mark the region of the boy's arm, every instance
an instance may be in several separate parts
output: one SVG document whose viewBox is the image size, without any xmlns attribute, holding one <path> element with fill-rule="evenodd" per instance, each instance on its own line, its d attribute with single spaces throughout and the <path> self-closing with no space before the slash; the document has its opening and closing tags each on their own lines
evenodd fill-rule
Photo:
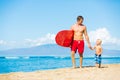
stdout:
<svg viewBox="0 0 120 80">
<path fill-rule="evenodd" d="M 103 51 L 102 47 L 101 46 L 101 55 Z"/>
</svg>

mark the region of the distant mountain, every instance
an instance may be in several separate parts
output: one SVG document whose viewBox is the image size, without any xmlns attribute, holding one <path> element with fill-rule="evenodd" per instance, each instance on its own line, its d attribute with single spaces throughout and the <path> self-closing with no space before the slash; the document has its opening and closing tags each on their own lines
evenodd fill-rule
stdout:
<svg viewBox="0 0 120 80">
<path fill-rule="evenodd" d="M 55 44 L 48 44 L 39 46 L 36 47 L 26 48 L 14 49 L 2 51 L 0 51 L 0 56 L 68 56 L 70 52 L 70 48 L 67 48 L 59 46 Z"/>
<path fill-rule="evenodd" d="M 70 48 L 62 47 L 55 44 L 48 44 L 39 46 L 35 47 L 27 48 L 14 49 L 2 51 L 0 51 L 0 56 L 70 56 Z M 103 52 L 102 56 L 103 55 L 105 57 L 120 57 L 120 50 L 110 50 L 104 49 Z M 85 47 L 84 56 L 87 57 L 93 57 L 95 52 L 91 50 L 87 47 Z"/>
</svg>

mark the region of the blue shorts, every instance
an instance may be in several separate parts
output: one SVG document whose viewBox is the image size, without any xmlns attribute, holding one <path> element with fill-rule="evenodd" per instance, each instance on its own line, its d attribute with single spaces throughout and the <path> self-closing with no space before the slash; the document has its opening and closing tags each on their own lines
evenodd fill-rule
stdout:
<svg viewBox="0 0 120 80">
<path fill-rule="evenodd" d="M 101 55 L 99 55 L 95 54 L 95 61 L 97 64 L 101 64 Z"/>
</svg>

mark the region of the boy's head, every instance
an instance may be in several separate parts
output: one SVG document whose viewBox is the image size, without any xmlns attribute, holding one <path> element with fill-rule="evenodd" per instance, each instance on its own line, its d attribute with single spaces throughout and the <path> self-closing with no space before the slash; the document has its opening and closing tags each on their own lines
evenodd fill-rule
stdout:
<svg viewBox="0 0 120 80">
<path fill-rule="evenodd" d="M 97 45 L 101 45 L 102 41 L 101 39 L 97 39 L 96 43 Z"/>
<path fill-rule="evenodd" d="M 77 19 L 78 24 L 82 24 L 82 23 L 84 19 L 82 16 L 78 16 Z"/>
</svg>

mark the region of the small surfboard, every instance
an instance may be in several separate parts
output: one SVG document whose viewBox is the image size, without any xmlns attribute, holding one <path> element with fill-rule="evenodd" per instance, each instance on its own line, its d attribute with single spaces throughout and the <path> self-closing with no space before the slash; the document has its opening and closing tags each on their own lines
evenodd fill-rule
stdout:
<svg viewBox="0 0 120 80">
<path fill-rule="evenodd" d="M 71 44 L 73 39 L 74 31 L 70 30 L 61 30 L 63 31 L 59 31 L 56 36 L 55 39 L 56 43 L 61 46 L 64 47 L 70 47 Z"/>
</svg>

